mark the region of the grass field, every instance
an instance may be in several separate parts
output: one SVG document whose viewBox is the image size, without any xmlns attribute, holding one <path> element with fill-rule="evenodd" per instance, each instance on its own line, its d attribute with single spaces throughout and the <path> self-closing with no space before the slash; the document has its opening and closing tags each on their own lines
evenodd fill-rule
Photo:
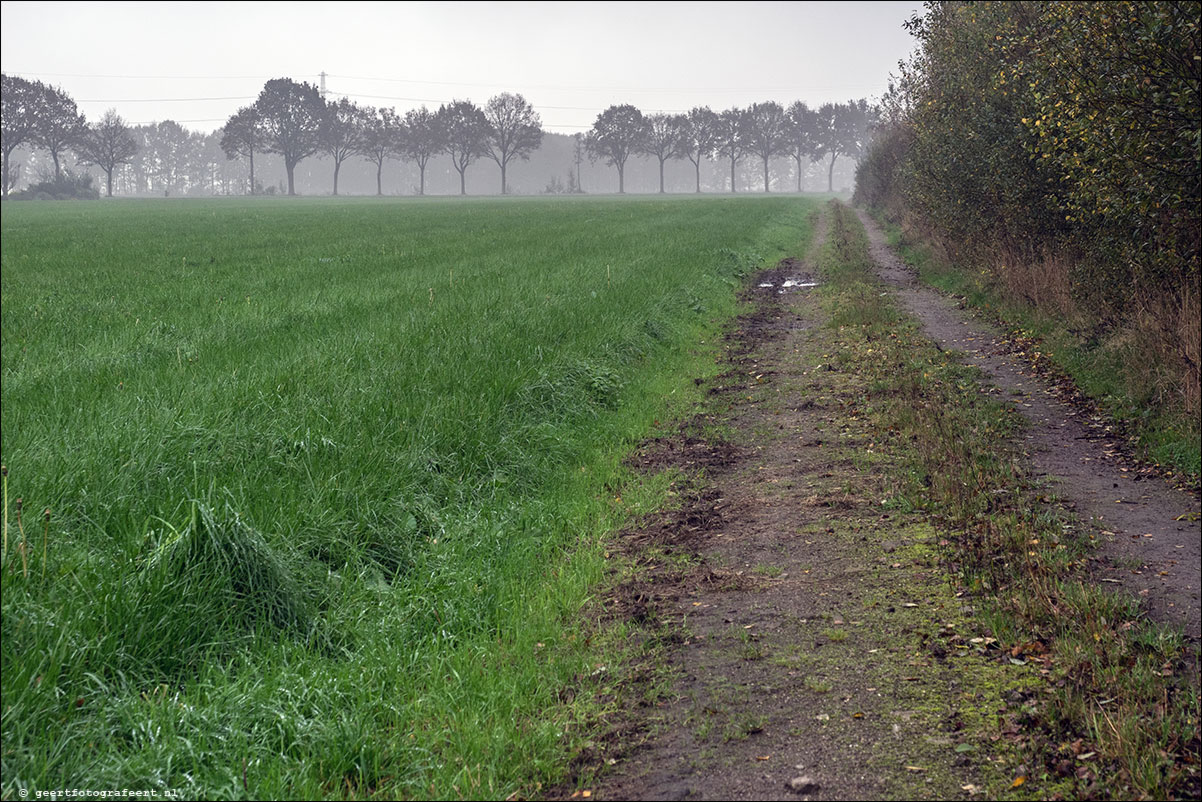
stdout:
<svg viewBox="0 0 1202 802">
<path fill-rule="evenodd" d="M 581 713 L 561 690 L 589 682 L 605 652 L 576 619 L 604 574 L 601 539 L 625 514 L 615 499 L 629 480 L 620 458 L 658 419 L 686 409 L 695 377 L 713 371 L 714 334 L 735 309 L 735 288 L 746 271 L 804 247 L 809 235 L 806 200 L 759 198 L 416 201 L 335 199 L 5 204 L 2 231 L 2 454 L 5 467 L 5 550 L 2 576 L 3 798 L 25 789 L 154 789 L 208 797 L 351 796 L 500 797 L 558 779 Z"/>
</svg>

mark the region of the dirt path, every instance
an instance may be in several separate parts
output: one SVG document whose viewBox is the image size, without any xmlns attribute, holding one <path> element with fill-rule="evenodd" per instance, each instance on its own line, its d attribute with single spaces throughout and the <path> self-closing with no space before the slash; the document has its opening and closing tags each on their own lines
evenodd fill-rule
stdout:
<svg viewBox="0 0 1202 802">
<path fill-rule="evenodd" d="M 1044 475 L 1064 504 L 1097 527 L 1101 544 L 1094 566 L 1094 576 L 1142 598 L 1149 615 L 1155 620 L 1184 630 L 1196 649 L 1200 638 L 1202 563 L 1198 496 L 1173 488 L 1159 478 L 1141 473 L 1124 459 L 1121 444 L 1101 423 L 1092 420 L 1058 396 L 1056 389 L 1006 348 L 1000 332 L 957 307 L 955 301 L 919 284 L 915 276 L 888 247 L 879 226 L 862 210 L 858 215 L 867 232 L 882 278 L 895 287 L 905 309 L 921 321 L 928 336 L 945 348 L 963 352 L 969 362 L 981 368 L 993 384 L 1010 397 L 1029 422 L 1023 446 L 1038 474 Z M 1177 520 L 1192 513 L 1193 520 Z"/>
<path fill-rule="evenodd" d="M 621 593 L 624 616 L 671 633 L 662 659 L 674 683 L 631 714 L 636 726 L 616 728 L 600 783 L 589 790 L 596 799 L 772 799 L 965 798 L 990 781 L 1007 783 L 1024 768 L 1007 763 L 1003 744 L 965 742 L 966 723 L 1022 703 L 1035 678 L 1034 668 L 1001 662 L 973 641 L 975 611 L 956 598 L 937 561 L 936 534 L 918 517 L 881 512 L 882 487 L 892 467 L 854 411 L 864 379 L 838 367 L 837 346 L 812 293 L 802 285 L 815 281 L 812 263 L 787 261 L 761 277 L 753 298 L 756 308 L 728 339 L 728 369 L 711 389 L 718 412 L 644 446 L 635 460 L 649 471 L 671 467 L 684 472 L 679 509 L 660 515 L 626 536 L 627 555 L 644 569 Z M 642 744 L 613 743 L 643 732 Z"/>
</svg>

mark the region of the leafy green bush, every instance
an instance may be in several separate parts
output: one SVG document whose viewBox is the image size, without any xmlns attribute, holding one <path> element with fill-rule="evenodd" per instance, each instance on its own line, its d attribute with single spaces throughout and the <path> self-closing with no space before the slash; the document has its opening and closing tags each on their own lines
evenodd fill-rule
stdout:
<svg viewBox="0 0 1202 802">
<path fill-rule="evenodd" d="M 882 210 L 912 237 L 931 243 L 970 277 L 982 277 L 996 295 L 1059 320 L 1091 349 L 1136 348 L 1125 370 L 1129 406 L 1151 405 L 1186 419 L 1198 416 L 1200 403 L 1199 264 L 1202 197 L 1199 26 L 1196 3 L 1132 2 L 934 2 L 907 24 L 920 44 L 884 101 L 884 124 L 857 173 L 857 202 Z"/>
</svg>

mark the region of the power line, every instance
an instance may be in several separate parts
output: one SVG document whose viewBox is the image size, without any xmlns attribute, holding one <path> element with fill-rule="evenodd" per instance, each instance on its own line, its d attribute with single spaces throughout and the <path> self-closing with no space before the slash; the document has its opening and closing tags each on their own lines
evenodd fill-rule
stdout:
<svg viewBox="0 0 1202 802">
<path fill-rule="evenodd" d="M 524 84 L 526 89 L 550 90 L 559 91 L 637 93 L 744 93 L 755 92 L 776 94 L 783 93 L 808 93 L 814 91 L 859 91 L 876 89 L 880 87 L 863 85 L 848 85 L 801 88 L 793 87 L 662 87 L 597 86 L 551 84 Z M 271 77 L 260 75 L 147 75 L 49 72 L 14 70 L 4 70 L 8 75 L 133 80 L 257 80 L 268 81 Z M 372 76 L 355 76 L 327 73 L 327 77 L 344 79 L 407 84 L 496 88 L 504 89 L 518 83 L 431 80 Z M 301 78 L 318 78 L 319 74 L 302 74 Z"/>
<path fill-rule="evenodd" d="M 775 94 L 780 93 L 796 93 L 803 90 L 795 88 L 734 87 L 718 88 L 701 88 L 669 87 L 659 88 L 637 87 L 601 87 L 525 84 L 526 89 L 566 91 L 615 92 L 621 93 L 634 92 L 672 93 L 739 93 L 758 92 Z M 391 78 L 329 74 L 330 78 L 340 78 L 348 80 L 360 80 L 397 83 L 504 88 L 510 84 L 494 83 L 483 83 Z M 822 87 L 826 91 L 837 90 L 844 91 L 877 88 L 858 85 L 856 86 L 838 86 Z"/>
<path fill-rule="evenodd" d="M 255 96 L 208 97 L 190 98 L 130 98 L 108 99 L 91 99 L 85 98 L 77 100 L 77 102 L 90 103 L 126 103 L 149 102 L 190 102 L 213 101 L 231 101 L 250 100 L 255 98 Z"/>
<path fill-rule="evenodd" d="M 422 103 L 435 103 L 444 104 L 452 101 L 444 99 L 420 98 L 389 96 L 342 92 L 330 89 L 331 93 L 353 98 L 357 98 Z M 561 106 L 555 105 L 538 104 L 536 109 L 544 109 L 578 111 L 596 111 L 596 107 Z M 656 109 L 652 111 L 658 111 L 678 113 L 684 113 L 688 110 L 680 109 Z"/>
<path fill-rule="evenodd" d="M 93 73 L 64 73 L 5 70 L 6 74 L 25 77 L 31 76 L 89 78 L 106 79 L 157 80 L 261 80 L 266 81 L 271 79 L 260 75 L 126 75 L 101 74 Z"/>
</svg>

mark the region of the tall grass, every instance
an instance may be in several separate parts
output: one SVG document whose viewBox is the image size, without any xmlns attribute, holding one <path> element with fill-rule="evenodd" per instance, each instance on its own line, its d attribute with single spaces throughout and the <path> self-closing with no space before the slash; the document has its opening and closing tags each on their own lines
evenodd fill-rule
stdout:
<svg viewBox="0 0 1202 802">
<path fill-rule="evenodd" d="M 10 495 L 31 510 L 52 510 L 44 557 L 31 547 L 27 576 L 10 542 L 0 577 L 2 587 L 3 793 L 69 787 L 171 789 L 206 797 L 348 796 L 497 797 L 559 778 L 562 755 L 578 737 L 566 687 L 586 681 L 599 657 L 573 619 L 602 575 L 598 536 L 621 515 L 612 502 L 623 451 L 692 386 L 691 377 L 713 369 L 711 335 L 732 310 L 740 275 L 805 243 L 807 205 L 797 199 L 724 199 L 429 202 L 345 200 L 6 205 L 3 217 L 2 291 L 3 455 Z"/>
</svg>

